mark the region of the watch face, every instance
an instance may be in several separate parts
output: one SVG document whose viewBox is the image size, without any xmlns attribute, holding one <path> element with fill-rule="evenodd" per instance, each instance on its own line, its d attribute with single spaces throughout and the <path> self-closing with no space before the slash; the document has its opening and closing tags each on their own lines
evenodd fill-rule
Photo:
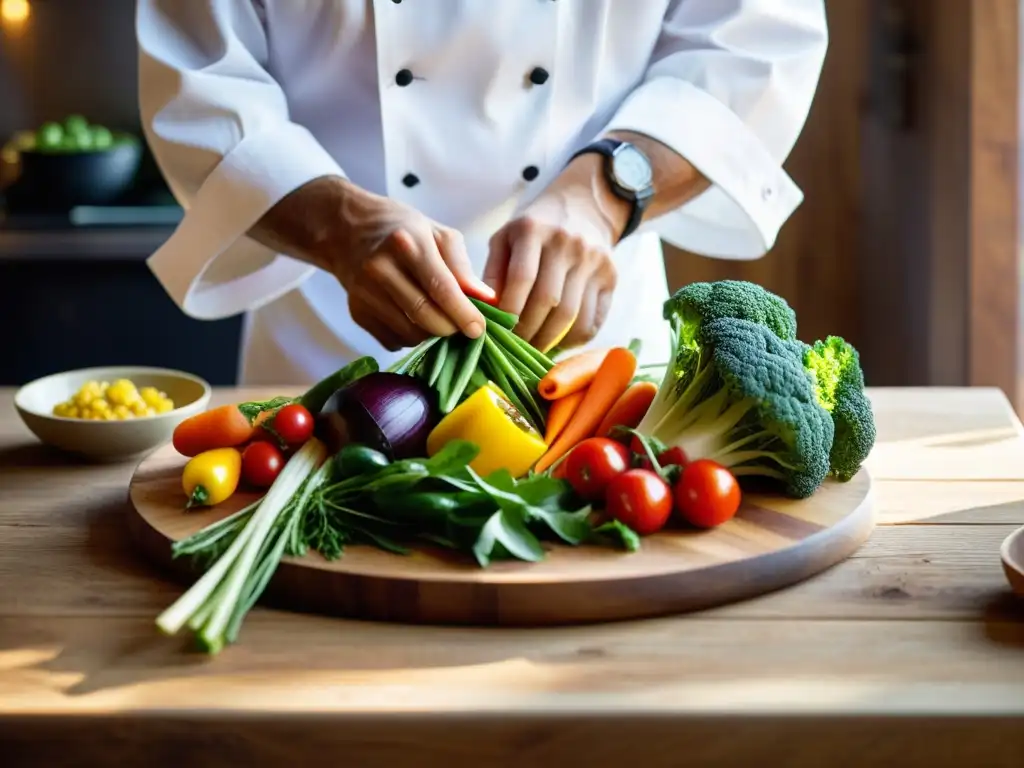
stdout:
<svg viewBox="0 0 1024 768">
<path fill-rule="evenodd" d="M 652 181 L 652 170 L 649 162 L 644 154 L 633 145 L 624 145 L 614 154 L 612 166 L 617 182 L 624 188 L 637 193 L 649 186 Z"/>
</svg>

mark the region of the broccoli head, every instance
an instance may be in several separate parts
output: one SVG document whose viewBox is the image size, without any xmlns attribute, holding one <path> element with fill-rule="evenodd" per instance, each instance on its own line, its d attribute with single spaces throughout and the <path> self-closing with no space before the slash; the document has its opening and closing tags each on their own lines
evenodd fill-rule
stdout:
<svg viewBox="0 0 1024 768">
<path fill-rule="evenodd" d="M 765 326 L 781 339 L 796 340 L 796 314 L 783 298 L 752 282 L 736 280 L 722 280 L 711 282 L 696 282 L 682 287 L 664 304 L 664 318 L 672 322 L 685 346 L 696 345 L 703 323 L 722 318 L 733 318 L 751 321 Z"/>
<path fill-rule="evenodd" d="M 856 474 L 874 446 L 876 430 L 871 404 L 865 392 L 865 382 L 858 351 L 842 338 L 837 336 L 828 336 L 825 340 L 816 342 L 811 346 L 805 346 L 803 358 L 805 368 L 812 374 L 816 398 L 830 414 L 834 425 L 834 438 L 830 453 L 830 475 L 844 482 L 850 480 Z"/>
<path fill-rule="evenodd" d="M 787 495 L 802 499 L 812 494 L 827 477 L 835 426 L 829 414 L 816 397 L 813 376 L 804 368 L 805 345 L 793 339 L 782 339 L 766 325 L 749 319 L 722 317 L 703 322 L 685 384 L 677 380 L 683 373 L 678 366 L 671 366 L 656 398 L 637 430 L 667 446 L 679 446 L 691 460 L 707 457 L 729 468 L 738 477 L 763 477 L 779 482 Z"/>
</svg>

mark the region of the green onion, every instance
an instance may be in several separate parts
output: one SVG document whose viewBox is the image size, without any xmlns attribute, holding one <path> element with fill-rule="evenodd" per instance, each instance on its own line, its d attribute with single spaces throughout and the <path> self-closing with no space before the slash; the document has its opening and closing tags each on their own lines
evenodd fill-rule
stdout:
<svg viewBox="0 0 1024 768">
<path fill-rule="evenodd" d="M 442 401 L 441 408 L 444 413 L 451 412 L 460 402 L 473 373 L 477 368 L 482 350 L 488 337 L 486 331 L 478 337 L 470 341 L 463 354 L 460 367 L 457 375 L 446 398 Z"/>
<path fill-rule="evenodd" d="M 515 315 L 501 310 L 486 303 L 470 297 L 470 300 L 479 310 L 486 320 L 497 324 L 511 331 L 517 325 L 519 318 Z"/>
</svg>

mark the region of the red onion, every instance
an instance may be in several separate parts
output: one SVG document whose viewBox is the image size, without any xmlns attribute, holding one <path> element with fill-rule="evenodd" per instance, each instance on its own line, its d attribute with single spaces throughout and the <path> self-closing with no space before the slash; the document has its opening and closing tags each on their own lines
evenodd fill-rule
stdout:
<svg viewBox="0 0 1024 768">
<path fill-rule="evenodd" d="M 328 400 L 318 416 L 318 432 L 332 453 L 351 443 L 363 444 L 382 452 L 392 460 L 422 457 L 426 456 L 426 443 L 428 435 L 438 421 L 438 411 L 435 392 L 415 378 L 390 372 L 377 372 L 365 376 L 336 391 Z"/>
</svg>

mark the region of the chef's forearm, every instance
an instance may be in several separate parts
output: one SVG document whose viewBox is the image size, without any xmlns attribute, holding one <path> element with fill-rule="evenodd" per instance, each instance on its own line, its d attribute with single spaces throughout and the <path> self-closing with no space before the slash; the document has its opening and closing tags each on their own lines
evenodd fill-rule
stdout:
<svg viewBox="0 0 1024 768">
<path fill-rule="evenodd" d="M 326 270 L 331 271 L 331 256 L 345 240 L 346 219 L 344 212 L 348 201 L 363 191 L 345 178 L 331 175 L 314 179 L 285 196 L 265 214 L 249 232 L 251 237 L 267 247 Z"/>
<path fill-rule="evenodd" d="M 618 130 L 607 135 L 612 138 L 630 142 L 643 151 L 650 161 L 654 172 L 654 195 L 644 213 L 644 219 L 654 218 L 681 206 L 707 189 L 711 183 L 683 157 L 662 143 L 642 134 Z M 629 203 L 615 196 L 604 173 L 604 158 L 594 152 L 577 157 L 552 184 L 551 190 L 557 193 L 576 191 L 593 198 L 601 216 L 616 240 L 623 229 L 629 217 Z"/>
<path fill-rule="evenodd" d="M 610 133 L 609 137 L 629 142 L 638 147 L 648 158 L 652 165 L 654 173 L 654 196 L 644 213 L 646 218 L 653 218 L 659 216 L 683 205 L 710 187 L 710 182 L 683 157 L 664 144 L 640 133 L 620 131 Z"/>
</svg>

